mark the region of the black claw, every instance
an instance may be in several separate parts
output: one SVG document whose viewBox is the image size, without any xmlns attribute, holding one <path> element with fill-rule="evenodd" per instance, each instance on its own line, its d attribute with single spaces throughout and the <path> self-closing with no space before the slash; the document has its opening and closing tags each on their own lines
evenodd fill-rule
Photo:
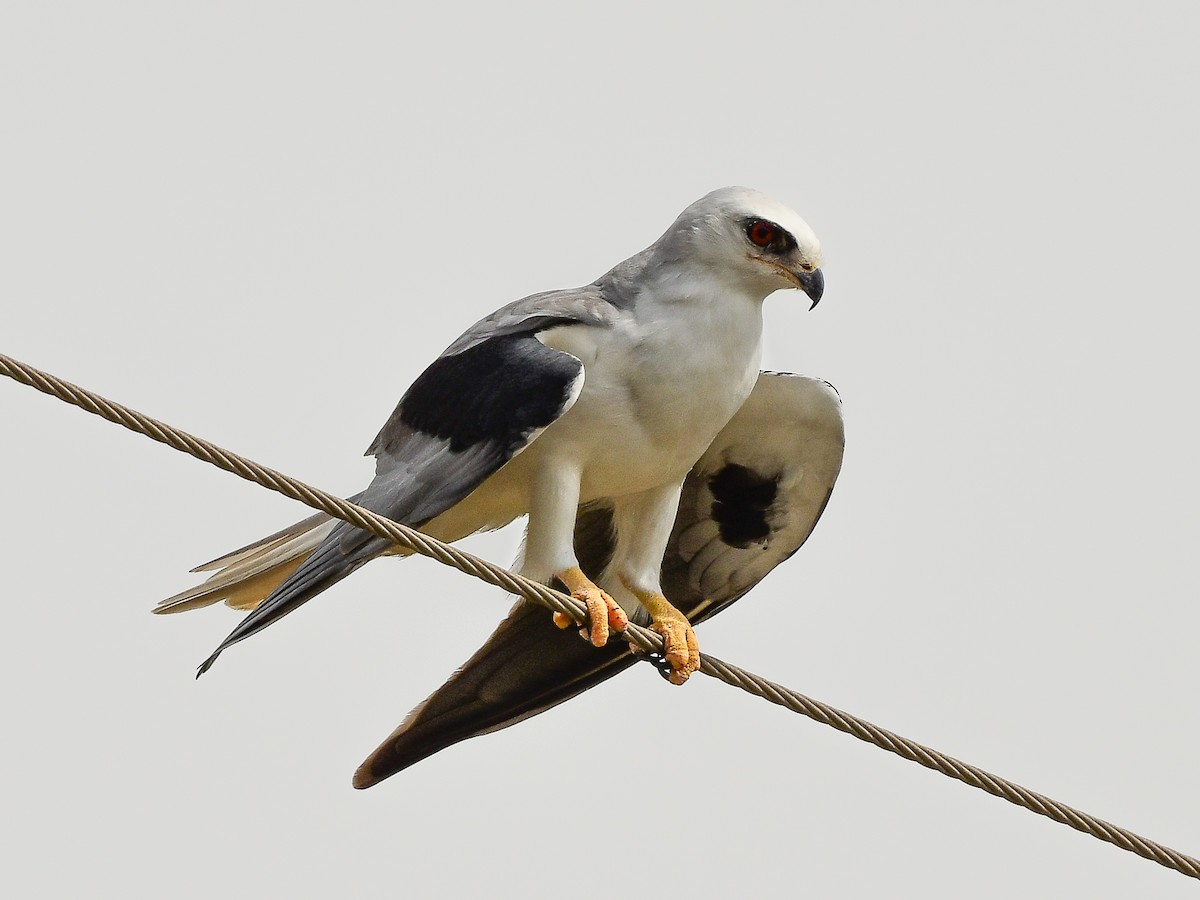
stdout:
<svg viewBox="0 0 1200 900">
<path fill-rule="evenodd" d="M 660 676 L 669 681 L 674 670 L 663 654 L 656 652 L 645 653 L 631 644 L 631 649 L 634 649 L 634 654 L 639 660 L 643 660 L 653 665 L 660 675 Z"/>
</svg>

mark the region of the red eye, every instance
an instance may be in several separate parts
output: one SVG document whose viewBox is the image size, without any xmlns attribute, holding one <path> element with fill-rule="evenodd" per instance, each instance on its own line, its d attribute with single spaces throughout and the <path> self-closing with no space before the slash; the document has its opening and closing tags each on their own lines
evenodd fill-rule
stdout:
<svg viewBox="0 0 1200 900">
<path fill-rule="evenodd" d="M 749 224 L 746 231 L 747 236 L 752 243 L 759 247 L 765 248 L 774 242 L 779 237 L 779 229 L 771 223 L 759 220 Z"/>
</svg>

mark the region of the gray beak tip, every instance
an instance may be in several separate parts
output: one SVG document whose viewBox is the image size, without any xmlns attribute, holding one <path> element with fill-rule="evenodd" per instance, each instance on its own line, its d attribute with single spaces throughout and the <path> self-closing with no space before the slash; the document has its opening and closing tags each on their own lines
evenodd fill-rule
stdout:
<svg viewBox="0 0 1200 900">
<path fill-rule="evenodd" d="M 797 278 L 803 291 L 811 300 L 810 311 L 815 308 L 822 298 L 824 290 L 824 277 L 820 268 L 807 272 L 797 272 Z"/>
</svg>

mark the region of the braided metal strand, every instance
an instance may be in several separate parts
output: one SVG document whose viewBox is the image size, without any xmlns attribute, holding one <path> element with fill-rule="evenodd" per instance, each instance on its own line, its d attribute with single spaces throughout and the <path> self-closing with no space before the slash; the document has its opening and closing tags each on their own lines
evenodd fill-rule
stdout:
<svg viewBox="0 0 1200 900">
<path fill-rule="evenodd" d="M 726 663 L 710 655 L 703 655 L 700 671 L 871 744 L 976 788 L 1193 878 L 1200 878 L 1200 861 L 1149 839 L 993 774 L 875 725 L 870 722 Z"/>
<path fill-rule="evenodd" d="M 31 387 L 361 528 L 582 622 L 586 619 L 586 606 L 582 602 L 325 492 L 11 358 L 0 353 L 0 373 Z M 1193 878 L 1200 879 L 1200 861 L 1189 856 L 891 732 L 869 722 L 705 654 L 699 671 L 933 770 Z M 662 652 L 663 645 L 659 634 L 631 623 L 622 636 L 646 652 Z"/>
</svg>

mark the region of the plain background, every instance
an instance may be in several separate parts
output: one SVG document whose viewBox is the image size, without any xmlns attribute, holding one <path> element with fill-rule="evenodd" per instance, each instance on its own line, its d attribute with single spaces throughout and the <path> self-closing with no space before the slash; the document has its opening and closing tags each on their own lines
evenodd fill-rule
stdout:
<svg viewBox="0 0 1200 900">
<path fill-rule="evenodd" d="M 361 452 L 413 377 L 468 324 L 502 303 L 537 290 L 583 284 L 655 239 L 687 203 L 721 184 L 751 184 L 797 208 L 823 239 L 828 292 L 815 313 L 793 292 L 768 299 L 766 365 L 826 377 L 843 394 L 849 439 L 841 482 L 809 546 L 699 636 L 711 652 L 1186 852 L 1200 853 L 1196 635 L 1197 454 L 1198 18 L 1195 4 L 610 4 L 588 11 L 561 4 L 7 4 L 0 16 L 0 349 L 328 489 L 351 493 L 370 477 Z M 636 890 L 663 896 L 1194 897 L 1183 877 L 702 677 L 673 690 L 645 666 L 518 728 L 458 745 L 364 794 L 349 788 L 355 765 L 482 640 L 510 603 L 500 592 L 426 560 L 379 562 L 228 655 L 198 684 L 193 670 L 237 620 L 223 607 L 164 620 L 147 614 L 154 602 L 194 582 L 186 569 L 307 514 L 300 506 L 7 381 L 0 385 L 4 858 L 0 886 L 6 896 L 609 896 Z M 517 530 L 471 542 L 484 556 L 511 561 Z"/>
</svg>

